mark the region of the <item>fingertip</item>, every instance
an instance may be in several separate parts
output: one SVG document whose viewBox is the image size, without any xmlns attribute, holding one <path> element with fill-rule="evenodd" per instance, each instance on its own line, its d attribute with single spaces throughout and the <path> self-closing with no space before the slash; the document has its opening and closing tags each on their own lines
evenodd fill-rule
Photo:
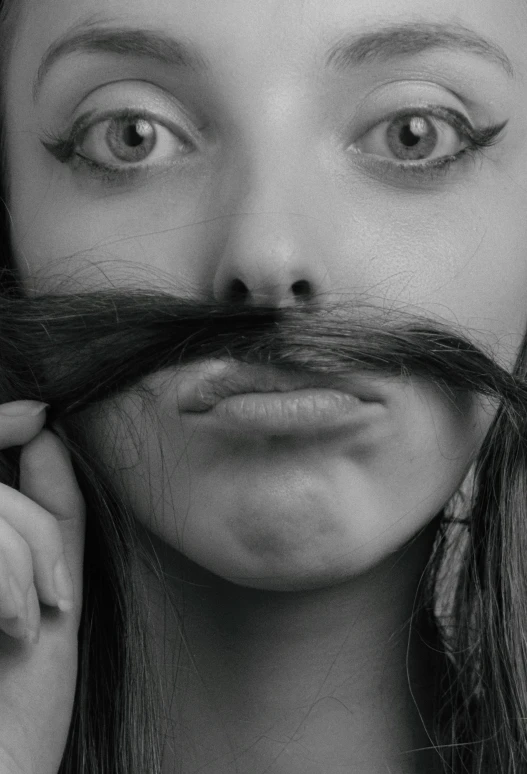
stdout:
<svg viewBox="0 0 527 774">
<path fill-rule="evenodd" d="M 41 415 L 44 416 L 45 412 L 49 405 L 38 401 L 28 400 L 21 400 L 5 403 L 0 405 L 0 418 L 6 417 L 7 418 L 25 418 L 37 417 Z"/>
<path fill-rule="evenodd" d="M 20 457 L 21 474 L 33 476 L 37 476 L 42 473 L 48 474 L 50 469 L 54 471 L 67 469 L 69 471 L 71 468 L 71 457 L 62 440 L 50 429 L 43 427 L 38 434 L 33 437 L 22 449 Z"/>
<path fill-rule="evenodd" d="M 42 429 L 46 421 L 46 413 L 47 405 L 34 401 L 17 401 L 0 405 L 0 449 L 5 449 L 16 446 L 23 446 L 32 440 Z"/>
<path fill-rule="evenodd" d="M 22 449 L 20 460 L 20 491 L 27 496 L 34 500 L 57 517 L 67 518 L 83 512 L 84 506 L 83 499 L 76 481 L 70 454 L 63 442 L 54 432 L 45 428 Z"/>
<path fill-rule="evenodd" d="M 43 427 L 39 433 L 28 443 L 22 453 L 31 456 L 36 450 L 40 450 L 40 446 L 52 453 L 56 453 L 69 462 L 71 459 L 70 455 L 62 440 L 55 431 L 47 427 Z"/>
</svg>

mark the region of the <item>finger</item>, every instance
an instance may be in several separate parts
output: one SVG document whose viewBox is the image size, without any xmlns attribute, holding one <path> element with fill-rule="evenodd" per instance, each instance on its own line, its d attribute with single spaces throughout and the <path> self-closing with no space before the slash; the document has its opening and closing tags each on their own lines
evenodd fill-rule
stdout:
<svg viewBox="0 0 527 774">
<path fill-rule="evenodd" d="M 49 605 L 56 605 L 60 599 L 55 587 L 54 570 L 56 564 L 64 553 L 63 539 L 56 518 L 27 496 L 0 483 L 0 544 L 5 554 L 10 574 L 14 575 L 25 597 L 34 581 L 41 600 Z"/>
<path fill-rule="evenodd" d="M 40 623 L 40 610 L 34 584 L 31 552 L 27 544 L 19 534 L 2 520 L 0 520 L 0 629 L 7 634 L 16 638 L 24 638 L 33 642 L 37 642 Z M 38 604 L 35 607 L 35 597 Z"/>
<path fill-rule="evenodd" d="M 40 432 L 46 420 L 46 404 L 33 401 L 16 401 L 0 405 L 0 450 L 16 446 L 21 446 L 27 443 Z"/>
<path fill-rule="evenodd" d="M 0 629 L 6 634 L 17 639 L 23 639 L 33 644 L 38 642 L 40 633 L 41 614 L 39 601 L 35 587 L 32 583 L 30 589 L 23 603 L 20 607 L 21 612 L 15 617 L 0 618 Z"/>
<path fill-rule="evenodd" d="M 1 619 L 12 619 L 17 617 L 23 613 L 23 593 L 18 583 L 17 579 L 12 573 L 4 550 L 0 547 L 0 629 L 1 627 Z"/>
<path fill-rule="evenodd" d="M 70 456 L 61 440 L 53 433 L 48 430 L 44 430 L 22 449 L 20 461 L 20 494 L 27 497 L 46 513 L 53 515 L 55 525 L 60 532 L 67 569 L 72 580 L 76 607 L 79 613 L 82 596 L 82 577 L 85 525 L 85 506 L 81 491 L 77 483 Z"/>
</svg>

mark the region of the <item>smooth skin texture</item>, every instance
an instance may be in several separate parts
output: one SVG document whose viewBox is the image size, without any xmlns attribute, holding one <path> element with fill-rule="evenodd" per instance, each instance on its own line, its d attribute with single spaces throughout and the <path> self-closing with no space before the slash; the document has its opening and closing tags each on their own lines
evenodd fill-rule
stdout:
<svg viewBox="0 0 527 774">
<path fill-rule="evenodd" d="M 521 1 L 475 0 L 332 1 L 222 0 L 25 0 L 9 68 L 7 88 L 7 141 L 13 238 L 19 266 L 28 290 L 93 288 L 108 285 L 168 285 L 184 295 L 226 301 L 243 282 L 249 302 L 314 304 L 363 296 L 383 306 L 420 310 L 466 327 L 510 368 L 525 329 L 527 166 L 525 11 Z M 152 636 L 166 680 L 176 743 L 166 751 L 166 773 L 181 759 L 184 772 L 283 774 L 353 771 L 359 773 L 431 771 L 432 761 L 401 753 L 428 744 L 405 679 L 407 622 L 433 537 L 427 526 L 463 480 L 491 418 L 487 408 L 448 397 L 428 384 L 376 381 L 382 411 L 360 433 L 307 436 L 226 433 L 177 411 L 177 379 L 164 373 L 151 379 L 152 402 L 128 395 L 86 417 L 88 441 L 109 464 L 144 528 L 145 544 L 157 552 L 169 577 L 184 556 L 204 567 L 209 591 L 185 588 L 188 654 L 179 660 L 182 676 L 175 677 L 164 644 L 178 648 L 180 631 L 164 614 L 164 598 L 151 580 Z M 508 122 L 496 145 L 426 173 L 408 169 L 391 156 L 385 139 L 394 112 L 434 109 L 440 138 L 435 157 L 457 154 L 467 145 L 463 133 L 437 116 L 453 109 L 478 130 Z M 516 77 L 498 56 L 466 44 L 447 51 L 441 46 L 327 67 L 328 52 L 344 39 L 396 24 L 460 25 L 489 40 L 510 59 Z M 108 30 L 121 26 L 182 38 L 195 55 L 191 66 L 114 53 L 77 51 L 51 62 L 35 101 L 35 79 L 49 46 L 86 23 Z M 102 121 L 124 108 L 148 114 L 158 131 L 151 156 L 134 165 L 114 158 Z M 92 168 L 62 161 L 41 143 L 51 135 L 67 135 L 76 119 L 89 112 L 91 128 L 75 151 L 92 160 Z M 93 161 L 142 169 L 125 177 L 93 174 Z M 209 570 L 239 585 L 219 588 Z M 426 662 L 417 647 L 409 671 Z M 141 127 L 152 138 L 152 123 Z"/>
</svg>

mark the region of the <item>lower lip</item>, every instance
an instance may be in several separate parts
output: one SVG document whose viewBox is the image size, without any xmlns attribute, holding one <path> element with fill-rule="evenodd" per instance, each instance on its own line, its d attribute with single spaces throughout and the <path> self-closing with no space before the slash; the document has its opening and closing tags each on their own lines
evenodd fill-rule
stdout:
<svg viewBox="0 0 527 774">
<path fill-rule="evenodd" d="M 244 432 L 258 432 L 276 435 L 284 435 L 294 433 L 317 433 L 347 428 L 364 420 L 374 407 L 379 408 L 380 403 L 366 402 L 343 392 L 327 389 L 304 389 L 287 392 L 251 393 L 238 394 L 223 399 L 206 412 L 196 412 L 195 416 L 212 421 L 229 429 Z"/>
</svg>

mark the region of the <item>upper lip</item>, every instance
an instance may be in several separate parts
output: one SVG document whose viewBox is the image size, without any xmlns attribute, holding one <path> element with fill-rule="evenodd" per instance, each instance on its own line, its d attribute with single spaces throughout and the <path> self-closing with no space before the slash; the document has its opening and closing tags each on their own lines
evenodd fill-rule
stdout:
<svg viewBox="0 0 527 774">
<path fill-rule="evenodd" d="M 177 374 L 178 407 L 180 411 L 207 411 L 224 399 L 237 394 L 253 393 L 284 392 L 306 389 L 331 389 L 350 394 L 364 401 L 380 400 L 371 393 L 371 389 L 365 390 L 356 380 L 306 371 L 281 369 L 274 366 L 254 365 L 220 359 L 203 361 L 181 367 Z"/>
</svg>

